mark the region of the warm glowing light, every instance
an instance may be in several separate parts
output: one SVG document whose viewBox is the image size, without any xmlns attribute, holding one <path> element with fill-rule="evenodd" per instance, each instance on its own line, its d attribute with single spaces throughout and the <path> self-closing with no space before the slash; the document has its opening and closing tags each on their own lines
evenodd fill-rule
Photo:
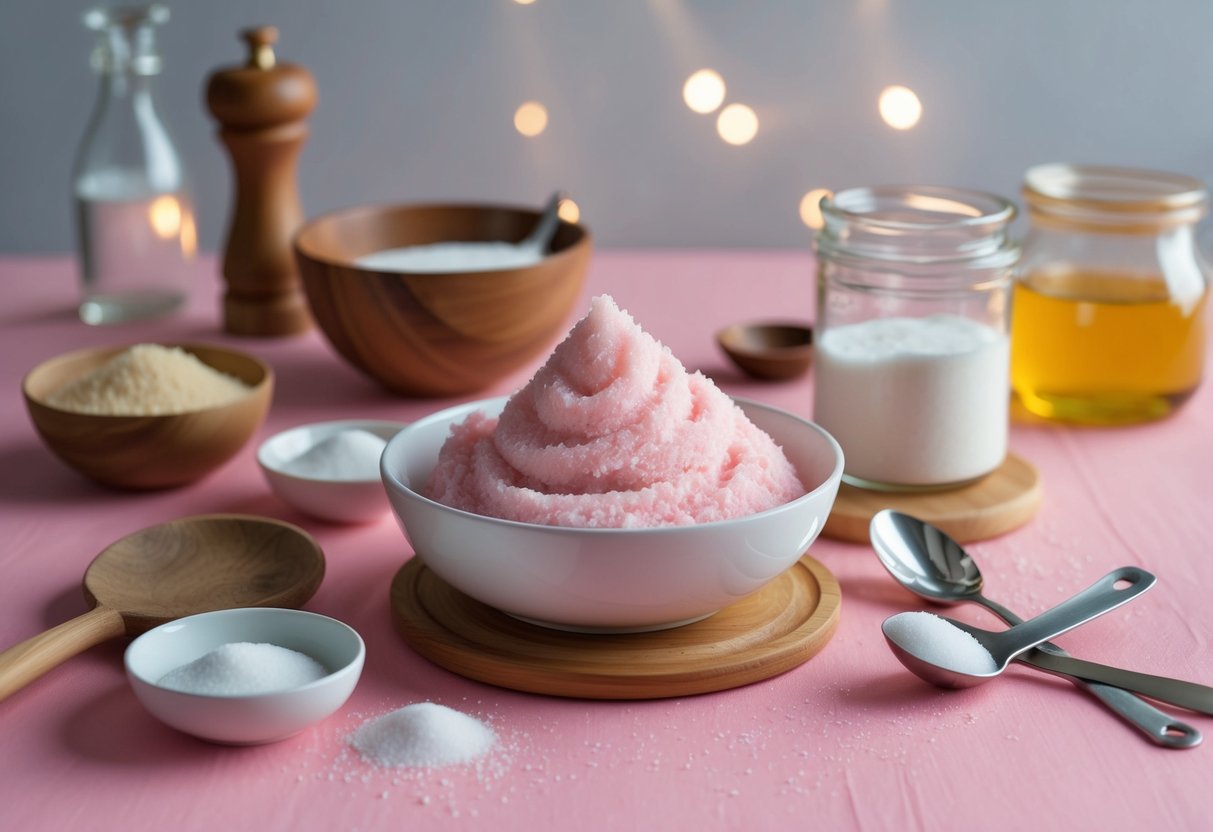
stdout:
<svg viewBox="0 0 1213 832">
<path fill-rule="evenodd" d="M 571 199 L 566 197 L 560 203 L 557 212 L 560 219 L 569 223 L 577 223 L 580 219 L 581 212 L 579 206 Z"/>
<path fill-rule="evenodd" d="M 163 239 L 171 239 L 177 236 L 181 230 L 182 218 L 181 206 L 176 198 L 171 195 L 162 195 L 152 201 L 148 210 L 149 221 L 154 232 Z"/>
<path fill-rule="evenodd" d="M 922 113 L 922 105 L 917 95 L 909 88 L 897 85 L 884 88 L 879 97 L 878 106 L 881 117 L 886 124 L 898 130 L 907 130 L 915 126 L 920 120 Z"/>
<path fill-rule="evenodd" d="M 833 195 L 830 189 L 819 188 L 808 191 L 801 200 L 799 207 L 799 214 L 802 221 L 807 227 L 816 230 L 822 228 L 824 223 L 820 207 L 820 201 L 824 197 Z"/>
<path fill-rule="evenodd" d="M 519 5 L 528 5 L 533 4 L 536 0 L 514 0 L 515 3 Z"/>
<path fill-rule="evenodd" d="M 711 113 L 721 106 L 725 98 L 726 90 L 723 78 L 714 70 L 705 68 L 697 71 L 689 76 L 683 87 L 683 98 L 689 108 L 696 113 L 704 114 Z"/>
<path fill-rule="evenodd" d="M 183 255 L 187 258 L 192 258 L 195 254 L 197 250 L 197 236 L 196 225 L 192 213 L 188 211 L 183 212 L 181 223 L 180 242 Z"/>
<path fill-rule="evenodd" d="M 733 145 L 743 145 L 748 143 L 757 135 L 759 124 L 755 112 L 749 107 L 743 104 L 735 103 L 727 106 L 721 111 L 717 119 L 717 132 L 724 141 Z"/>
<path fill-rule="evenodd" d="M 911 193 L 906 196 L 906 206 L 926 212 L 966 216 L 976 218 L 982 216 L 982 211 L 975 206 L 955 200 L 923 194 Z"/>
<path fill-rule="evenodd" d="M 514 125 L 520 134 L 529 137 L 537 136 L 545 130 L 548 122 L 548 114 L 546 108 L 538 102 L 528 101 L 519 106 L 514 115 Z"/>
</svg>

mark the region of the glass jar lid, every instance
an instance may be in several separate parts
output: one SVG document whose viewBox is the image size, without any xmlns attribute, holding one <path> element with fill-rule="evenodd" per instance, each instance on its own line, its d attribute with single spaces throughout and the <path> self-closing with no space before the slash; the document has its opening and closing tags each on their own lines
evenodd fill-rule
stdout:
<svg viewBox="0 0 1213 832">
<path fill-rule="evenodd" d="M 1015 206 L 1006 199 L 983 192 L 940 186 L 879 186 L 848 189 L 821 200 L 823 227 L 814 240 L 817 254 L 836 259 L 876 260 L 921 265 L 961 263 L 971 268 L 996 268 L 1014 263 L 1019 249 L 1008 238 L 1008 227 L 1016 212 Z"/>
<path fill-rule="evenodd" d="M 1113 231 L 1117 233 L 1151 233 L 1171 226 L 1197 223 L 1207 212 L 1208 195 L 1205 185 L 1194 177 L 1159 171 L 1124 167 L 1055 163 L 1032 167 L 1025 174 L 1023 196 L 1033 220 L 1093 231 Z"/>
</svg>

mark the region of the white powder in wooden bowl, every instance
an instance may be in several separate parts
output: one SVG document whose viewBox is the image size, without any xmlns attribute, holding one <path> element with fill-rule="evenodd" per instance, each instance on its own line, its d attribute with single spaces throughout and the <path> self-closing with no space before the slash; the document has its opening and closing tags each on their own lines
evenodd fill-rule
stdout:
<svg viewBox="0 0 1213 832">
<path fill-rule="evenodd" d="M 126 349 L 95 370 L 53 392 L 47 399 L 47 404 L 58 409 L 94 415 L 146 416 L 174 414 L 222 406 L 234 402 L 247 394 L 251 388 L 240 380 L 211 368 L 193 355 L 178 347 L 168 347 L 152 344 L 139 344 Z"/>
</svg>

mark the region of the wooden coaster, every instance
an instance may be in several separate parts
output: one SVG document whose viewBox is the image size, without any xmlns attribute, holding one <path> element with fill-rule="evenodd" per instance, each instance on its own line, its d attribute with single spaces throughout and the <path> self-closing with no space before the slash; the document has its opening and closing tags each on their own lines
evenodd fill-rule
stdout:
<svg viewBox="0 0 1213 832">
<path fill-rule="evenodd" d="M 390 589 L 394 626 L 415 651 L 442 667 L 469 678 L 512 689 L 543 694 L 596 699 L 640 699 L 684 696 L 728 689 L 773 677 L 805 662 L 821 650 L 833 634 L 838 623 L 841 594 L 836 578 L 820 563 L 805 555 L 789 570 L 763 588 L 701 621 L 668 630 L 629 634 L 584 634 L 561 631 L 523 622 L 468 597 L 441 580 L 415 556 L 397 572 Z"/>
<path fill-rule="evenodd" d="M 882 492 L 862 489 L 843 483 L 821 534 L 835 539 L 867 543 L 869 539 L 869 521 L 880 510 L 892 508 L 934 524 L 960 543 L 991 538 L 1023 525 L 1034 515 L 1042 496 L 1039 474 L 1030 463 L 1010 453 L 1003 464 L 992 473 L 970 485 L 947 491 L 908 493 Z"/>
</svg>

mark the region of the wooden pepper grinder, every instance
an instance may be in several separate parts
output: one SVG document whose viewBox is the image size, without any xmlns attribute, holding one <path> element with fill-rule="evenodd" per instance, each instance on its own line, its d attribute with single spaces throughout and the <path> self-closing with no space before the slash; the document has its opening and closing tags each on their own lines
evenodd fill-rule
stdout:
<svg viewBox="0 0 1213 832">
<path fill-rule="evenodd" d="M 209 77 L 206 94 L 208 107 L 220 125 L 219 136 L 230 154 L 235 178 L 235 202 L 224 253 L 223 274 L 227 287 L 223 303 L 225 331 L 239 335 L 272 336 L 296 334 L 314 326 L 300 283 L 290 241 L 303 220 L 296 179 L 297 158 L 309 132 L 305 119 L 316 103 L 314 77 L 302 66 L 277 62 L 272 48 L 278 36 L 276 27 L 262 26 L 241 32 L 250 49 L 245 66 L 220 69 Z"/>
</svg>

